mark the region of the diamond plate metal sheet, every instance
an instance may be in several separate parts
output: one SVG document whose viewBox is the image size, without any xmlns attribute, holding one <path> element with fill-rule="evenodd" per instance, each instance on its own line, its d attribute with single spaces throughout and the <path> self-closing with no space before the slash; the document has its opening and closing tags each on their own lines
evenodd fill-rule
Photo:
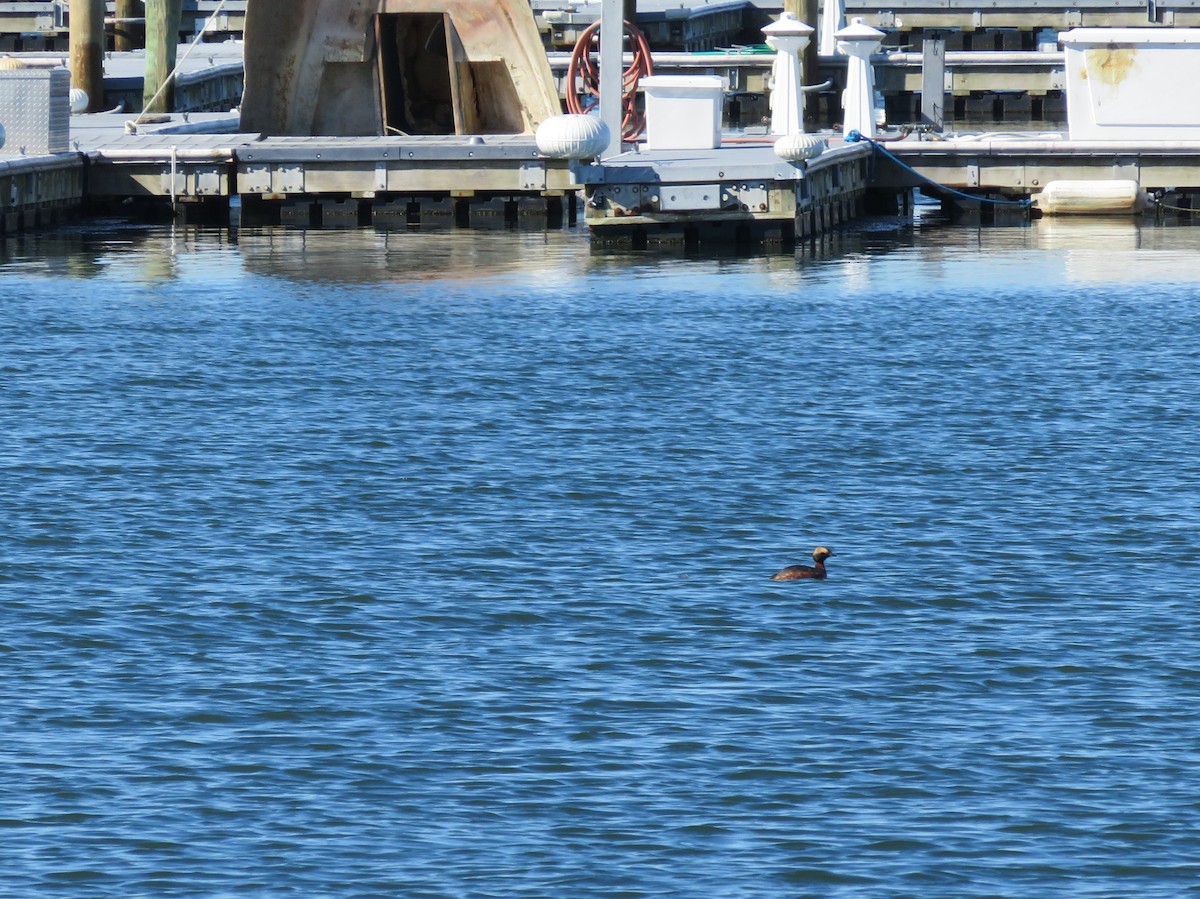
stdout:
<svg viewBox="0 0 1200 899">
<path fill-rule="evenodd" d="M 67 152 L 69 148 L 69 96 L 70 75 L 66 69 L 20 69 L 11 71 L 0 71 L 0 121 L 4 124 L 7 134 L 6 144 L 0 155 L 34 155 Z"/>
</svg>

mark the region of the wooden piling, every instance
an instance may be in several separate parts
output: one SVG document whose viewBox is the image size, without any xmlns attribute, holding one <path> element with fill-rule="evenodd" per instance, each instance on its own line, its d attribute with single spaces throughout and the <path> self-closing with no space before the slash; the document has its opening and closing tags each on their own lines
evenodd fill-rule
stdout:
<svg viewBox="0 0 1200 899">
<path fill-rule="evenodd" d="M 104 107 L 104 81 L 103 64 L 105 0 L 71 0 L 69 8 L 70 20 L 69 38 L 71 82 L 73 87 L 81 89 L 87 93 L 89 100 L 87 111 L 92 113 Z"/>
<path fill-rule="evenodd" d="M 818 33 L 814 30 L 811 40 L 804 50 L 801 57 L 803 85 L 814 85 L 818 83 L 819 72 L 818 65 Z M 818 28 L 819 12 L 819 0 L 784 0 L 784 10 L 791 13 L 800 21 L 816 29 Z"/>
<path fill-rule="evenodd" d="M 115 0 L 114 49 L 118 52 L 126 52 L 142 49 L 145 43 L 145 26 L 144 22 L 145 10 L 143 0 Z M 144 20 L 138 23 L 137 19 Z"/>
<path fill-rule="evenodd" d="M 143 97 L 143 111 L 158 113 L 173 111 L 174 106 L 174 84 L 165 85 L 175 66 L 182 11 L 182 0 L 146 0 L 146 67 Z"/>
</svg>

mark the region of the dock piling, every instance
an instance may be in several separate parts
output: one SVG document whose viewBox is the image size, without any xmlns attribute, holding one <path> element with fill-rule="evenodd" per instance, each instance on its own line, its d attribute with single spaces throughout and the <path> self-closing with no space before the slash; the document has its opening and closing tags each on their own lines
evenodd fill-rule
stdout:
<svg viewBox="0 0 1200 899">
<path fill-rule="evenodd" d="M 173 111 L 174 85 L 163 88 L 175 67 L 182 12 L 182 0 L 146 0 L 146 66 L 143 95 L 143 112 L 159 113 Z"/>
<path fill-rule="evenodd" d="M 87 112 L 94 112 L 104 107 L 104 81 L 103 66 L 104 28 L 105 5 L 104 0 L 71 0 L 69 8 L 70 18 L 69 26 L 70 66 L 72 87 L 85 91 L 88 97 Z"/>
<path fill-rule="evenodd" d="M 114 49 L 118 52 L 125 52 L 141 49 L 145 42 L 145 10 L 143 0 L 115 0 Z"/>
</svg>

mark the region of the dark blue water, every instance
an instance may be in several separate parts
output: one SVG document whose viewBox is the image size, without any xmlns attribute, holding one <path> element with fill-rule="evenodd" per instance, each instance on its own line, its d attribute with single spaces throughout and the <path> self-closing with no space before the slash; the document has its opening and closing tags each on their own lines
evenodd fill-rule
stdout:
<svg viewBox="0 0 1200 899">
<path fill-rule="evenodd" d="M 507 897 L 656 896 L 1173 897 L 1200 894 L 1200 548 L 1200 305 L 1200 228 L 1050 221 L 992 230 L 878 222 L 792 256 L 710 259 L 592 253 L 581 234 L 165 231 L 103 226 L 0 242 L 0 893 L 5 897 L 299 896 Z M 826 582 L 773 583 L 772 570 L 807 558 L 817 543 L 834 547 Z"/>
</svg>

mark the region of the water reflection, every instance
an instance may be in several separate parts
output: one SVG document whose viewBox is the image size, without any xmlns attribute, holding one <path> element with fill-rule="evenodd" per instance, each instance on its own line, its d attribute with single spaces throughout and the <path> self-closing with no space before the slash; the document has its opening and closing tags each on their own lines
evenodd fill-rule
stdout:
<svg viewBox="0 0 1200 899">
<path fill-rule="evenodd" d="M 1033 223 L 1034 248 L 1059 255 L 1071 279 L 1088 282 L 1116 282 L 1121 283 L 1154 281 L 1189 282 L 1200 280 L 1200 269 L 1194 265 L 1194 254 L 1200 242 L 1200 233 L 1186 225 L 1161 224 L 1148 217 L 1058 216 L 1042 218 Z"/>
<path fill-rule="evenodd" d="M 586 229 L 485 231 L 469 230 L 306 229 L 282 226 L 231 230 L 172 225 L 159 226 L 103 221 L 0 239 L 0 270 L 81 280 L 103 277 L 150 287 L 181 278 L 186 267 L 201 266 L 212 283 L 249 274 L 304 282 L 358 284 L 438 281 L 485 284 L 510 279 L 575 290 L 581 275 L 664 279 L 682 290 L 688 277 L 749 268 L 791 282 L 798 276 L 840 279 L 852 291 L 890 291 L 910 276 L 923 284 L 962 276 L 962 267 L 946 264 L 969 257 L 975 279 L 994 284 L 1036 284 L 1061 271 L 1079 282 L 1182 281 L 1190 283 L 1200 279 L 1200 268 L 1190 264 L 1200 240 L 1200 230 L 1175 220 L 1159 221 L 1148 215 L 1141 218 L 1046 217 L 1036 221 L 993 226 L 951 221 L 926 209 L 914 217 L 876 217 L 801 243 L 791 250 L 765 249 L 755 252 L 609 249 L 590 242 Z M 895 255 L 902 257 L 883 274 L 872 260 Z"/>
<path fill-rule="evenodd" d="M 256 274 L 303 280 L 351 283 L 428 280 L 432 279 L 483 280 L 517 274 L 551 275 L 561 269 L 578 270 L 586 247 L 586 235 L 581 231 L 509 232 L 458 230 L 313 230 L 276 227 L 238 231 L 238 244 L 245 269 Z"/>
<path fill-rule="evenodd" d="M 201 249 L 210 254 L 213 249 L 233 247 L 233 235 L 230 231 L 214 229 L 205 230 L 179 225 L 153 225 L 115 220 L 99 219 L 54 229 L 35 231 L 0 239 L 0 269 L 81 280 L 112 277 L 131 284 L 152 285 L 175 280 L 179 275 L 180 261 Z"/>
</svg>

